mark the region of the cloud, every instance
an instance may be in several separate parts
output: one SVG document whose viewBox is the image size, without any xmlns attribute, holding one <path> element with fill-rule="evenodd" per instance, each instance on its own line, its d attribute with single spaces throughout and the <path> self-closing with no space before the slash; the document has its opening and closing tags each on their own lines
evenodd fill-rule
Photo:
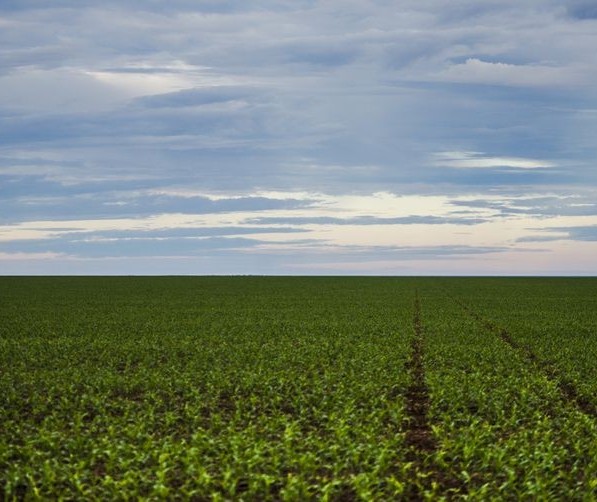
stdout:
<svg viewBox="0 0 597 502">
<path fill-rule="evenodd" d="M 597 19 L 597 5 L 593 1 L 589 0 L 569 0 L 566 8 L 569 15 L 574 18 L 582 20 L 593 20 Z"/>
<path fill-rule="evenodd" d="M 251 219 L 247 221 L 256 224 L 287 224 L 310 225 L 413 225 L 440 225 L 444 224 L 461 225 L 474 225 L 486 221 L 478 218 L 452 217 L 424 216 L 408 216 L 391 218 L 366 216 L 347 218 L 327 217 L 323 216 L 317 217 L 294 217 L 264 217 Z"/>
<path fill-rule="evenodd" d="M 143 107 L 152 108 L 180 108 L 202 106 L 230 102 L 245 102 L 249 99 L 261 95 L 261 102 L 264 98 L 264 91 L 255 87 L 239 85 L 234 86 L 219 85 L 207 87 L 187 89 L 176 92 L 169 92 L 137 99 L 136 104 Z"/>
<path fill-rule="evenodd" d="M 297 272 L 343 274 L 404 274 L 411 275 L 423 264 L 422 270 L 428 269 L 429 264 L 440 263 L 444 269 L 439 275 L 446 275 L 446 268 L 459 267 L 458 263 L 464 262 L 476 258 L 492 256 L 508 253 L 512 249 L 505 247 L 492 247 L 442 246 L 427 246 L 423 247 L 399 248 L 401 247 L 348 249 L 336 251 L 333 256 L 309 255 L 308 261 L 297 259 L 287 265 L 289 269 Z"/>
<path fill-rule="evenodd" d="M 490 200 L 482 199 L 455 200 L 449 203 L 454 206 L 478 210 L 490 210 L 494 216 L 504 217 L 525 215 L 540 218 L 562 216 L 597 216 L 597 205 L 593 190 L 582 194 L 578 193 L 555 195 L 529 195 L 521 197 L 506 197 Z"/>
<path fill-rule="evenodd" d="M 584 73 L 583 68 L 571 66 L 550 66 L 538 64 L 529 64 L 525 65 L 483 61 L 475 58 L 469 58 L 463 63 L 453 64 L 438 74 L 438 79 L 449 82 L 469 83 L 473 84 L 542 87 L 567 86 L 589 83 L 589 75 Z"/>
<path fill-rule="evenodd" d="M 508 157 L 496 157 L 488 156 L 480 152 L 455 152 L 440 152 L 435 154 L 435 160 L 434 164 L 441 167 L 445 167 L 465 169 L 493 169 L 497 168 L 520 169 L 542 169 L 556 167 L 556 163 L 535 159 Z"/>
<path fill-rule="evenodd" d="M 257 214 L 261 211 L 286 210 L 296 210 L 310 206 L 314 201 L 298 193 L 294 199 L 291 194 L 283 198 L 270 195 L 250 194 L 246 196 L 224 196 L 216 197 L 195 192 L 182 192 L 176 189 L 152 188 L 156 182 L 124 181 L 120 180 L 71 184 L 65 185 L 37 176 L 0 176 L 0 223 L 13 223 L 30 221 L 67 220 L 74 214 L 79 218 L 145 218 L 160 214 L 214 215 L 220 213 L 249 212 Z"/>
<path fill-rule="evenodd" d="M 559 227 L 550 227 L 538 229 L 540 232 L 544 232 L 548 235 L 533 235 L 519 239 L 518 242 L 544 242 L 565 240 L 585 242 L 597 242 L 597 224 L 595 225 Z"/>
<path fill-rule="evenodd" d="M 6 0 L 0 4 L 0 230 L 6 253 L 65 253 L 52 261 L 54 266 L 76 259 L 81 271 L 85 259 L 111 264 L 112 270 L 151 270 L 151 257 L 140 250 L 141 242 L 157 243 L 152 256 L 163 270 L 288 271 L 308 251 L 353 264 L 358 248 L 363 260 L 383 262 L 386 247 L 405 249 L 396 260 L 413 262 L 428 249 L 517 249 L 469 255 L 480 270 L 506 255 L 522 264 L 531 248 L 524 239 L 547 234 L 535 229 L 590 226 L 595 209 L 597 117 L 594 113 L 597 35 L 592 2 L 543 0 L 392 2 L 353 0 L 349 2 L 175 0 L 168 2 L 61 0 L 50 3 Z M 575 263 L 556 241 L 543 240 L 531 249 L 543 258 L 546 249 Z M 456 260 L 437 253 L 425 267 L 454 266 Z M 14 270 L 25 270 L 27 258 L 10 261 Z M 195 267 L 193 259 L 209 262 L 213 266 Z"/>
<path fill-rule="evenodd" d="M 54 260 L 58 258 L 63 258 L 67 256 L 63 253 L 44 252 L 36 253 L 18 252 L 10 253 L 0 252 L 0 262 L 5 261 L 18 261 L 41 260 Z"/>
<path fill-rule="evenodd" d="M 53 258 L 66 255 L 79 258 L 134 257 L 140 256 L 149 257 L 170 256 L 174 258 L 184 256 L 199 256 L 222 252 L 232 249 L 248 249 L 259 244 L 260 240 L 243 237 L 225 237 L 216 236 L 194 239 L 175 238 L 161 239 L 86 239 L 51 241 L 46 242 L 43 249 L 60 250 L 41 253 L 32 252 L 22 256 L 15 255 L 15 259 L 29 258 L 34 259 L 45 258 Z M 36 249 L 43 248 L 38 244 L 22 245 L 21 249 Z"/>
</svg>

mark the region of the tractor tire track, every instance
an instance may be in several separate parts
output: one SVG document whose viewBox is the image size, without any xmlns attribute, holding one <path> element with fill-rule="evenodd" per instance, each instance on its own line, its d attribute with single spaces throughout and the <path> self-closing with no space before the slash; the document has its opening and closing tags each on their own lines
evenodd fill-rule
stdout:
<svg viewBox="0 0 597 502">
<path fill-rule="evenodd" d="M 410 384 L 406 392 L 406 409 L 409 419 L 409 424 L 406 436 L 406 445 L 412 447 L 413 453 L 431 453 L 437 449 L 429 422 L 428 415 L 430 398 L 428 388 L 425 382 L 425 372 L 423 360 L 424 340 L 419 298 L 418 293 L 415 299 L 413 324 L 414 330 L 414 335 L 411 342 L 411 355 L 408 365 L 410 377 Z"/>
<path fill-rule="evenodd" d="M 539 357 L 527 346 L 522 344 L 515 340 L 509 332 L 492 321 L 482 316 L 466 304 L 453 297 L 452 298 L 468 315 L 480 324 L 488 331 L 499 337 L 504 343 L 527 359 L 528 361 L 540 371 L 557 387 L 564 401 L 576 407 L 579 411 L 593 418 L 597 418 L 597 407 L 589 400 L 580 394 L 573 382 L 570 380 L 559 370 L 553 364 L 543 360 Z"/>
<path fill-rule="evenodd" d="M 405 431 L 405 443 L 408 449 L 406 460 L 413 463 L 416 472 L 421 474 L 423 490 L 431 489 L 433 485 L 439 486 L 442 493 L 447 495 L 451 493 L 462 493 L 463 487 L 461 483 L 433 464 L 432 457 L 438 448 L 429 420 L 430 396 L 426 382 L 424 360 L 425 340 L 419 296 L 417 291 L 415 298 L 413 320 L 414 335 L 411 341 L 411 355 L 407 365 L 410 383 L 405 392 L 405 407 L 407 415 Z M 426 500 L 425 496 L 417 486 L 412 485 L 405 495 L 405 500 Z"/>
</svg>

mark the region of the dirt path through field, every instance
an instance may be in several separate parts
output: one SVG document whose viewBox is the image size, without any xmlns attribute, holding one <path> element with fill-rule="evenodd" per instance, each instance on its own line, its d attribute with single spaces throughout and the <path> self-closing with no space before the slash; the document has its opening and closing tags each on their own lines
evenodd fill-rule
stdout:
<svg viewBox="0 0 597 502">
<path fill-rule="evenodd" d="M 410 384 L 405 393 L 407 420 L 405 443 L 409 449 L 406 459 L 414 465 L 420 481 L 420 486 L 412 485 L 409 493 L 404 494 L 406 500 L 425 500 L 421 492 L 430 489 L 434 484 L 440 487 L 440 491 L 445 494 L 451 491 L 462 491 L 461 483 L 454 479 L 433 463 L 433 454 L 438 448 L 429 420 L 430 395 L 425 376 L 424 356 L 425 346 L 425 334 L 421 311 L 421 303 L 417 292 L 415 296 L 413 320 L 414 335 L 411 342 L 411 356 L 407 366 L 409 372 Z"/>
<path fill-rule="evenodd" d="M 410 384 L 406 393 L 406 409 L 409 419 L 409 426 L 407 430 L 406 443 L 412 450 L 414 458 L 408 460 L 414 461 L 423 453 L 432 453 L 436 448 L 428 418 L 429 402 L 429 395 L 428 388 L 425 382 L 425 371 L 423 361 L 424 337 L 418 293 L 415 299 L 413 324 L 415 332 L 411 343 L 411 357 L 408 364 L 410 376 Z"/>
</svg>

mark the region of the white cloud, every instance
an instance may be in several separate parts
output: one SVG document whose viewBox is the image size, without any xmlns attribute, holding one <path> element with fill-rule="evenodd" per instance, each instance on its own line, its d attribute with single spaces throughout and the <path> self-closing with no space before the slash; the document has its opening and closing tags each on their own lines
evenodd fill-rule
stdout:
<svg viewBox="0 0 597 502">
<path fill-rule="evenodd" d="M 67 258 L 67 255 L 63 253 L 43 252 L 39 253 L 34 253 L 18 252 L 10 253 L 0 252 L 0 261 L 16 261 L 39 260 L 51 260 L 63 258 Z"/>
<path fill-rule="evenodd" d="M 251 236 L 272 247 L 262 249 L 293 249 L 305 239 L 310 239 L 309 247 L 331 251 L 334 247 L 359 246 L 365 247 L 386 246 L 405 246 L 409 247 L 442 245 L 461 246 L 498 246 L 511 245 L 528 236 L 541 235 L 540 228 L 595 224 L 597 219 L 594 215 L 545 217 L 540 215 L 514 214 L 493 218 L 500 211 L 492 207 L 470 207 L 464 216 L 456 214 L 454 202 L 478 201 L 479 197 L 488 203 L 494 202 L 515 207 L 517 202 L 531 201 L 534 195 L 506 198 L 498 195 L 452 196 L 401 196 L 387 192 L 368 194 L 340 195 L 303 192 L 257 192 L 249 195 L 255 197 L 273 196 L 279 200 L 292 199 L 309 201 L 308 205 L 290 209 L 247 209 L 230 212 L 217 212 L 202 214 L 181 214 L 171 213 L 135 218 L 111 218 L 78 220 L 32 221 L 0 226 L 0 242 L 29 241 L 66 237 L 71 239 L 81 233 L 108 232 L 147 232 L 151 238 L 151 232 L 182 229 L 221 228 L 257 229 Z M 399 220 L 418 217 L 450 218 L 441 224 L 416 220 Z M 270 232 L 263 225 L 273 229 L 292 226 L 295 231 L 290 233 Z M 222 193 L 213 196 L 213 200 L 231 200 L 240 195 L 232 193 L 224 199 Z M 462 225 L 457 222 L 459 217 L 467 219 L 470 224 Z M 366 218 L 366 224 L 359 223 L 358 218 Z M 185 197 L 189 194 L 174 192 Z M 87 240 L 96 238 L 86 235 Z"/>
<path fill-rule="evenodd" d="M 549 87 L 558 86 L 585 85 L 589 84 L 590 73 L 585 68 L 572 65 L 566 65 L 552 66 L 540 64 L 529 64 L 523 65 L 498 62 L 489 62 L 474 58 L 469 58 L 464 63 L 452 65 L 437 74 L 438 81 L 495 85 L 534 87 Z"/>
<path fill-rule="evenodd" d="M 100 71 L 86 71 L 85 74 L 90 76 L 100 82 L 106 84 L 124 92 L 129 97 L 134 97 L 172 92 L 192 87 L 192 81 L 183 75 L 167 73 L 160 74 L 141 72 L 130 72 L 124 73 L 120 72 Z"/>
<path fill-rule="evenodd" d="M 238 78 L 231 76 L 220 75 L 210 67 L 197 65 L 192 65 L 179 60 L 165 60 L 161 57 L 154 60 L 144 60 L 121 63 L 117 68 L 105 69 L 84 70 L 83 73 L 126 94 L 130 98 L 170 93 L 183 90 L 210 87 L 242 85 L 246 83 L 246 79 Z"/>
<path fill-rule="evenodd" d="M 434 165 L 444 167 L 467 169 L 492 169 L 497 168 L 520 169 L 526 170 L 552 168 L 558 165 L 549 161 L 537 159 L 514 157 L 489 156 L 480 152 L 462 151 L 449 151 L 434 153 Z"/>
</svg>

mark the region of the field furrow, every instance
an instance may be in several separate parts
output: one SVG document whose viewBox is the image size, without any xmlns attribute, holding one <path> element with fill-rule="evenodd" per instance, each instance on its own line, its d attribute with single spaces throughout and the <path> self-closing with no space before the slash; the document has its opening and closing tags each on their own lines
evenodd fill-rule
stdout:
<svg viewBox="0 0 597 502">
<path fill-rule="evenodd" d="M 573 382 L 555 365 L 542 360 L 528 345 L 523 345 L 512 336 L 506 329 L 499 326 L 495 323 L 483 317 L 477 312 L 464 303 L 457 301 L 463 310 L 487 330 L 493 333 L 511 348 L 519 353 L 528 360 L 529 364 L 537 368 L 541 371 L 558 387 L 564 400 L 584 413 L 597 419 L 597 406 L 587 398 L 581 395 Z"/>
<path fill-rule="evenodd" d="M 525 279 L 507 278 L 503 279 L 486 279 L 482 281 L 451 280 L 449 287 L 450 293 L 460 302 L 472 308 L 488 329 L 505 334 L 507 339 L 539 366 L 560 385 L 562 393 L 587 413 L 594 416 L 597 410 L 597 324 L 597 285 L 594 280 L 561 278 L 553 279 Z"/>
<path fill-rule="evenodd" d="M 428 420 L 429 396 L 427 385 L 425 381 L 425 371 L 423 363 L 424 338 L 418 294 L 415 299 L 413 324 L 414 334 L 411 344 L 411 356 L 408 364 L 410 383 L 406 393 L 406 409 L 409 420 L 409 424 L 406 435 L 406 444 L 413 449 L 413 460 L 420 464 L 420 457 L 434 451 L 436 446 Z"/>
<path fill-rule="evenodd" d="M 558 499 L 592 493 L 597 484 L 595 455 L 597 451 L 597 427 L 594 419 L 569 404 L 563 397 L 556 383 L 530 362 L 527 357 L 481 325 L 446 295 L 442 285 L 428 282 L 422 297 L 425 304 L 434 304 L 426 318 L 427 339 L 426 364 L 431 399 L 430 416 L 439 445 L 435 461 L 449 470 L 469 490 L 465 496 L 476 500 L 499 499 Z"/>
<path fill-rule="evenodd" d="M 408 500 L 424 500 L 433 494 L 447 496 L 453 493 L 462 491 L 457 480 L 449 475 L 446 471 L 434 462 L 434 456 L 437 452 L 438 445 L 429 420 L 430 396 L 426 380 L 424 359 L 425 355 L 425 333 L 418 290 L 415 295 L 413 314 L 413 336 L 411 342 L 411 356 L 407 366 L 410 382 L 406 392 L 406 410 L 408 419 L 406 431 L 405 444 L 410 448 L 406 459 L 414 465 L 417 482 L 410 483 L 408 492 L 404 494 Z"/>
</svg>

